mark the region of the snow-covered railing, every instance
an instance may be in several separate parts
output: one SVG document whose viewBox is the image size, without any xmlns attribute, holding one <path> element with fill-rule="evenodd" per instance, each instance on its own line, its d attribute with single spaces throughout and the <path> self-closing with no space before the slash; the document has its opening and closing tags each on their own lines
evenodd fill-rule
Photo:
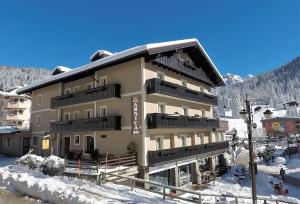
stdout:
<svg viewBox="0 0 300 204">
<path fill-rule="evenodd" d="M 230 203 L 235 202 L 236 204 L 241 203 L 246 203 L 242 200 L 247 200 L 252 201 L 252 197 L 248 196 L 239 196 L 224 194 L 211 194 L 199 193 L 199 192 L 172 186 L 165 185 L 158 183 L 130 177 L 127 177 L 106 172 L 101 172 L 98 177 L 97 180 L 98 183 L 101 184 L 106 182 L 106 177 L 111 176 L 119 178 L 122 180 L 122 185 L 126 185 L 131 187 L 131 191 L 135 188 L 141 189 L 162 195 L 164 200 L 168 198 L 176 199 L 186 201 L 193 203 L 197 203 L 201 204 L 208 203 L 212 203 L 203 199 L 205 197 L 214 197 L 216 202 L 212 202 L 216 203 L 219 199 L 220 203 Z M 275 204 L 284 203 L 294 203 L 285 200 L 279 199 L 274 199 L 269 197 L 263 196 L 257 196 L 257 201 L 261 201 L 261 203 L 267 204 L 268 202 L 277 203 Z M 151 190 L 148 188 L 150 185 L 159 187 L 163 189 L 162 192 L 156 191 Z M 191 198 L 181 197 L 182 193 L 192 194 Z M 136 185 L 137 183 L 141 184 L 142 183 L 145 188 L 139 186 L 141 185 Z M 167 193 L 167 189 L 170 192 L 177 192 L 175 193 Z M 127 183 L 123 181 L 130 181 Z M 228 197 L 231 201 L 227 200 Z M 180 191 L 181 193 L 176 193 Z"/>
</svg>

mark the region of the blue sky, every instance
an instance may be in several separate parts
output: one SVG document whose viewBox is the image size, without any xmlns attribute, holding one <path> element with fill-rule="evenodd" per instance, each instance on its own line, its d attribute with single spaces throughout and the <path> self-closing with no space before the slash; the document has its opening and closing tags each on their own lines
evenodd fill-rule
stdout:
<svg viewBox="0 0 300 204">
<path fill-rule="evenodd" d="M 167 41 L 188 38 L 198 38 L 222 74 L 233 73 L 245 76 L 249 73 L 254 74 L 263 72 L 277 67 L 300 55 L 300 1 L 296 0 L 206 0 L 182 1 L 178 0 L 160 1 L 118 1 L 114 0 L 106 1 L 87 0 L 83 1 L 67 0 L 29 0 L 25 1 L 13 0 L 0 0 L 0 65 L 45 67 L 51 69 L 58 65 L 74 68 L 89 62 L 89 57 L 95 50 L 104 49 L 115 52 L 138 45 L 153 42 Z"/>
</svg>

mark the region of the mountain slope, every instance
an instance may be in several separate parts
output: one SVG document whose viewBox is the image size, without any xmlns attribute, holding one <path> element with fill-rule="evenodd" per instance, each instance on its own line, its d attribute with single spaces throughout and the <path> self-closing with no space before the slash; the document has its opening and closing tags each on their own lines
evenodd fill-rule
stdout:
<svg viewBox="0 0 300 204">
<path fill-rule="evenodd" d="M 271 106 L 276 107 L 278 104 L 287 102 L 293 100 L 300 100 L 300 57 L 298 57 L 293 60 L 277 69 L 261 74 L 257 76 L 248 77 L 245 79 L 240 78 L 237 76 L 230 78 L 234 78 L 238 80 L 226 80 L 230 82 L 225 86 L 214 89 L 214 91 L 218 97 L 219 103 L 218 107 L 216 111 L 216 115 L 224 115 L 224 106 L 233 110 L 233 116 L 237 118 L 240 108 L 244 106 L 244 102 L 247 94 L 252 98 L 262 99 L 267 100 Z M 225 78 L 228 78 L 228 74 Z"/>
<path fill-rule="evenodd" d="M 47 78 L 51 75 L 51 71 L 47 70 L 48 69 L 36 68 L 19 68 L 8 66 L 0 66 L 0 89 L 5 90 L 12 87 L 21 86 L 25 84 L 29 85 L 36 82 Z"/>
</svg>

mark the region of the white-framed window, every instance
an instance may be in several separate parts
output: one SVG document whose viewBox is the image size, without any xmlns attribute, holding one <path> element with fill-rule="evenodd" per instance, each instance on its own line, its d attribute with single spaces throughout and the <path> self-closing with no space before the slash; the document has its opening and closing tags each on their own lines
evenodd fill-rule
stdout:
<svg viewBox="0 0 300 204">
<path fill-rule="evenodd" d="M 33 138 L 33 144 L 34 146 L 38 145 L 38 138 L 39 137 L 35 136 Z"/>
<path fill-rule="evenodd" d="M 74 145 L 80 145 L 80 135 L 74 135 Z"/>
<path fill-rule="evenodd" d="M 185 80 L 181 80 L 182 85 L 183 87 L 187 87 L 187 81 Z"/>
<path fill-rule="evenodd" d="M 40 115 L 36 115 L 36 126 L 39 126 L 41 122 L 41 116 Z"/>
<path fill-rule="evenodd" d="M 42 95 L 40 94 L 38 95 L 37 96 L 37 105 L 41 105 L 42 103 Z"/>
<path fill-rule="evenodd" d="M 71 92 L 71 88 L 66 88 L 64 91 L 64 95 L 70 94 Z"/>
<path fill-rule="evenodd" d="M 75 86 L 74 88 L 74 92 L 79 92 L 80 90 L 79 86 Z"/>
<path fill-rule="evenodd" d="M 165 80 L 165 74 L 162 72 L 158 71 L 157 74 L 157 78 L 161 80 Z"/>
<path fill-rule="evenodd" d="M 70 120 L 71 119 L 70 116 L 70 112 L 67 112 L 63 113 L 63 120 L 66 121 Z"/>
<path fill-rule="evenodd" d="M 74 111 L 73 114 L 73 120 L 78 120 L 79 118 L 79 111 Z"/>
<path fill-rule="evenodd" d="M 158 103 L 158 113 L 164 113 L 162 114 L 166 113 L 166 104 L 164 103 Z"/>
<path fill-rule="evenodd" d="M 204 144 L 204 134 L 203 133 L 199 133 L 198 135 L 200 144 Z"/>
<path fill-rule="evenodd" d="M 186 144 L 186 140 L 187 136 L 185 135 L 180 135 L 181 145 L 183 147 L 184 147 L 188 144 Z"/>
<path fill-rule="evenodd" d="M 99 109 L 99 116 L 102 117 L 106 117 L 107 115 L 107 107 L 105 106 L 100 106 Z"/>
<path fill-rule="evenodd" d="M 155 150 L 162 150 L 163 148 L 163 138 L 165 137 L 161 136 L 156 136 L 155 139 Z"/>
<path fill-rule="evenodd" d="M 91 89 L 95 86 L 93 86 L 93 82 L 89 82 L 91 83 L 86 83 L 85 85 L 85 89 Z"/>
<path fill-rule="evenodd" d="M 107 85 L 107 77 L 105 76 L 103 76 L 99 78 L 99 83 L 98 81 L 99 86 L 103 86 Z"/>
<path fill-rule="evenodd" d="M 20 98 L 20 102 L 22 103 L 26 100 L 24 98 Z"/>
<path fill-rule="evenodd" d="M 89 109 L 85 110 L 85 118 L 93 118 L 93 110 L 92 109 Z"/>
<path fill-rule="evenodd" d="M 189 112 L 188 114 L 188 107 L 187 106 L 183 106 L 182 109 L 182 114 L 186 116 L 188 116 Z"/>
<path fill-rule="evenodd" d="M 201 110 L 201 115 L 202 117 L 206 117 L 206 115 L 205 110 Z"/>
</svg>

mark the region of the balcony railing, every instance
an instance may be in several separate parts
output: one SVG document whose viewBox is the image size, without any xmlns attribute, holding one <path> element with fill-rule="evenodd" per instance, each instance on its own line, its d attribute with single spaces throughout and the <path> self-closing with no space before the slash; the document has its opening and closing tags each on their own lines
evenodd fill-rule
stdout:
<svg viewBox="0 0 300 204">
<path fill-rule="evenodd" d="M 203 118 L 188 116 L 179 115 L 181 116 L 173 115 L 171 115 L 159 113 L 152 113 L 147 115 L 148 124 L 148 128 L 150 129 L 163 128 L 218 128 L 219 126 L 219 121 L 215 119 Z"/>
<path fill-rule="evenodd" d="M 212 95 L 207 94 L 202 92 L 195 91 L 179 85 L 169 82 L 165 81 L 155 78 L 146 81 L 147 91 L 148 94 L 156 93 L 170 96 L 182 99 L 190 100 L 216 106 L 217 104 L 217 97 Z"/>
<path fill-rule="evenodd" d="M 62 121 L 51 122 L 50 125 L 50 132 L 55 132 L 53 133 L 62 132 L 66 132 L 87 131 L 98 131 L 117 130 L 121 130 L 121 116 L 108 116 L 106 117 L 101 117 L 85 119 L 74 120 Z"/>
<path fill-rule="evenodd" d="M 58 96 L 51 98 L 51 108 L 56 108 L 71 105 L 89 102 L 99 100 L 107 99 L 117 97 L 115 98 L 120 98 L 120 89 L 121 85 L 119 84 L 110 84 L 103 86 L 94 88 L 68 94 L 62 95 L 63 96 Z"/>
<path fill-rule="evenodd" d="M 227 141 L 223 141 L 225 142 L 219 142 L 204 144 L 190 146 L 168 149 L 153 151 L 148 151 L 148 162 L 149 166 L 154 166 L 160 164 L 171 162 L 172 162 L 186 158 L 192 157 L 199 156 L 203 154 L 210 155 L 208 154 L 214 155 L 222 153 L 226 151 L 229 147 L 229 142 Z"/>
</svg>

